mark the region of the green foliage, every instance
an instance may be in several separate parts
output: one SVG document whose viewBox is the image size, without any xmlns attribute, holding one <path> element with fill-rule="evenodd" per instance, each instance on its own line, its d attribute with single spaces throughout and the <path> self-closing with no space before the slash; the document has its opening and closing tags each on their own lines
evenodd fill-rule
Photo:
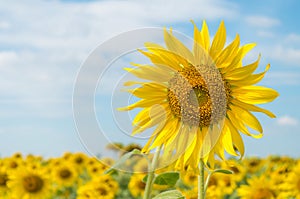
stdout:
<svg viewBox="0 0 300 199">
<path fill-rule="evenodd" d="M 180 191 L 176 190 L 171 190 L 169 191 L 163 192 L 154 197 L 153 199 L 185 199 L 185 198 Z"/>
<path fill-rule="evenodd" d="M 178 172 L 165 172 L 160 174 L 155 177 L 154 184 L 161 185 L 175 186 L 175 185 L 179 179 L 180 177 L 180 176 Z M 148 175 L 146 175 L 143 179 L 142 181 L 146 183 L 147 181 Z"/>
</svg>

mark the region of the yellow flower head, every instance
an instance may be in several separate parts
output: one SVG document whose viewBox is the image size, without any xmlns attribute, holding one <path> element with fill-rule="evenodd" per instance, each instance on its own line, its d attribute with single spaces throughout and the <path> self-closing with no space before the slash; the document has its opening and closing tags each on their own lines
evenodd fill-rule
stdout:
<svg viewBox="0 0 300 199">
<path fill-rule="evenodd" d="M 12 197 L 18 198 L 35 199 L 45 198 L 45 199 L 49 198 L 49 197 L 51 193 L 51 183 L 48 174 L 42 169 L 34 169 L 23 166 L 23 167 L 18 168 L 17 170 L 11 171 L 9 173 L 9 182 L 8 180 L 7 185 L 10 189 L 12 194 Z"/>
<path fill-rule="evenodd" d="M 238 194 L 241 198 L 242 199 L 275 199 L 276 197 L 276 190 L 272 181 L 263 176 L 259 177 L 251 177 L 253 178 L 247 180 L 248 184 L 249 185 L 241 185 L 238 189 Z"/>
<path fill-rule="evenodd" d="M 174 167 L 180 169 L 186 169 L 190 167 L 196 169 L 201 158 L 213 168 L 215 154 L 224 159 L 224 151 L 235 156 L 244 155 L 244 144 L 239 132 L 257 138 L 262 136 L 262 126 L 252 112 L 261 112 L 271 117 L 276 117 L 272 113 L 255 105 L 271 102 L 278 96 L 277 92 L 269 88 L 254 85 L 262 79 L 269 68 L 269 64 L 262 73 L 252 74 L 258 67 L 260 56 L 254 63 L 244 66 L 242 62 L 243 58 L 256 44 L 249 44 L 240 47 L 240 39 L 239 35 L 226 47 L 226 32 L 224 23 L 222 21 L 214 38 L 211 43 L 210 34 L 206 23 L 204 20 L 201 31 L 194 25 L 194 42 L 193 49 L 189 50 L 185 45 L 174 36 L 172 31 L 164 30 L 164 35 L 166 47 L 157 44 L 149 43 L 145 44 L 147 51 L 139 50 L 152 61 L 152 65 L 132 64 L 137 68 L 124 68 L 128 71 L 139 78 L 147 80 L 146 82 L 140 82 L 132 81 L 125 83 L 125 86 L 139 85 L 127 91 L 142 100 L 119 110 L 131 110 L 135 108 L 142 108 L 133 121 L 133 134 L 140 133 L 149 128 L 156 127 L 148 143 L 144 146 L 143 151 L 148 152 L 157 147 L 161 146 L 163 150 L 162 162 L 174 162 Z M 252 134 L 248 128 L 258 131 L 258 134 Z"/>
<path fill-rule="evenodd" d="M 142 180 L 145 176 L 145 174 L 133 174 L 130 179 L 128 186 L 128 188 L 130 192 L 133 195 L 131 196 L 138 197 L 142 197 L 144 194 L 145 189 L 146 185 Z"/>
<path fill-rule="evenodd" d="M 7 184 L 9 179 L 8 176 L 7 170 L 4 166 L 0 166 L 0 198 L 7 194 L 9 189 L 8 188 Z"/>
<path fill-rule="evenodd" d="M 75 184 L 77 182 L 78 174 L 77 170 L 76 170 L 73 165 L 67 162 L 65 163 L 58 165 L 60 166 L 55 167 L 51 170 L 52 174 L 52 176 L 56 184 L 60 186 L 71 186 Z"/>
<path fill-rule="evenodd" d="M 112 199 L 114 198 L 118 191 L 118 186 L 117 182 L 113 180 L 110 176 L 106 175 L 103 175 L 102 177 L 96 178 L 79 188 L 77 192 L 77 198 L 80 199 L 99 198 L 106 199 Z"/>
</svg>

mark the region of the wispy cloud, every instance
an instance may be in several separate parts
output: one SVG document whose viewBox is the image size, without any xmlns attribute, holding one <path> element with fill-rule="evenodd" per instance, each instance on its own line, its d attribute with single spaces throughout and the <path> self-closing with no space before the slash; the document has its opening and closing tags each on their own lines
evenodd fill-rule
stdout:
<svg viewBox="0 0 300 199">
<path fill-rule="evenodd" d="M 268 16 L 258 15 L 252 15 L 254 16 L 249 16 L 245 18 L 246 23 L 247 23 L 252 26 L 262 28 L 269 28 L 280 25 L 281 23 L 278 19 L 269 17 Z"/>
<path fill-rule="evenodd" d="M 59 107 L 52 109 L 56 106 L 65 106 L 65 102 L 71 98 L 73 83 L 76 77 L 76 73 L 84 59 L 88 56 L 89 52 L 98 44 L 122 32 L 141 27 L 158 26 L 185 21 L 192 19 L 210 19 L 234 17 L 237 13 L 232 8 L 236 5 L 218 0 L 208 1 L 190 0 L 183 3 L 187 6 L 182 6 L 182 2 L 178 0 L 171 3 L 164 1 L 141 1 L 137 0 L 129 1 L 112 0 L 108 1 L 71 2 L 51 1 L 28 1 L 15 4 L 10 1 L 2 2 L 0 10 L 2 17 L 0 24 L 0 42 L 1 46 L 0 53 L 0 69 L 2 77 L 0 81 L 0 95 L 6 102 L 0 106 L 7 106 L 7 100 L 11 100 L 11 107 L 15 106 L 36 111 L 37 115 L 46 115 L 50 112 L 57 111 L 57 115 L 61 115 L 61 111 L 66 109 Z"/>
<path fill-rule="evenodd" d="M 297 66 L 299 66 L 300 60 L 300 48 L 297 48 L 281 44 L 280 44 L 273 46 L 269 46 L 270 50 L 266 51 L 269 57 L 275 60 L 277 60 Z"/>
<path fill-rule="evenodd" d="M 291 116 L 287 115 L 280 117 L 277 119 L 277 124 L 283 126 L 297 126 L 299 123 L 299 121 L 295 118 Z"/>
<path fill-rule="evenodd" d="M 285 72 L 287 71 L 276 72 L 270 71 L 266 76 L 264 80 L 268 85 L 283 85 L 287 86 L 296 85 L 300 85 L 300 72 Z"/>
</svg>

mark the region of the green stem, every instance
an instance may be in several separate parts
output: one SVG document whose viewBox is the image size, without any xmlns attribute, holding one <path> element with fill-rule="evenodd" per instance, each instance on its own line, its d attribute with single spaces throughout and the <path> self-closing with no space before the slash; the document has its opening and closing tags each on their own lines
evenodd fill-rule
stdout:
<svg viewBox="0 0 300 199">
<path fill-rule="evenodd" d="M 149 169 L 148 176 L 146 184 L 145 191 L 143 199 L 151 199 L 151 196 L 153 184 L 155 177 L 155 170 L 157 166 L 158 161 L 161 149 L 161 147 L 160 145 L 157 149 L 156 153 L 155 153 L 153 158 L 152 163 L 153 164 L 149 165 Z"/>
<path fill-rule="evenodd" d="M 205 199 L 205 187 L 204 183 L 205 179 L 204 174 L 204 166 L 205 168 L 204 163 L 202 159 L 200 161 L 199 168 L 200 174 L 199 172 L 198 181 L 198 199 Z"/>
<path fill-rule="evenodd" d="M 206 179 L 204 191 L 206 193 L 209 183 L 211 177 L 213 173 L 214 172 L 209 172 L 207 178 Z"/>
</svg>

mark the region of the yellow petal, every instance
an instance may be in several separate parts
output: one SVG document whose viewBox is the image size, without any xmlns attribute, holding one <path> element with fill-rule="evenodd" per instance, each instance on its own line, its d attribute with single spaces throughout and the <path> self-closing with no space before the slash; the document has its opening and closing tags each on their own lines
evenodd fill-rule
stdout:
<svg viewBox="0 0 300 199">
<path fill-rule="evenodd" d="M 264 77 L 266 72 L 269 70 L 270 66 L 269 64 L 268 64 L 264 72 L 258 73 L 260 74 L 255 74 L 245 77 L 244 79 L 236 80 L 229 81 L 231 85 L 238 86 L 236 87 L 241 87 L 246 86 L 253 85 L 261 81 Z"/>
<path fill-rule="evenodd" d="M 204 49 L 208 52 L 210 45 L 210 36 L 206 21 L 204 20 L 202 24 L 201 37 L 202 42 L 201 42 Z"/>
<path fill-rule="evenodd" d="M 165 82 L 169 81 L 172 77 L 172 75 L 166 71 L 161 68 L 160 68 L 153 66 L 145 65 L 143 66 L 139 65 L 139 68 L 125 68 L 123 69 L 142 79 L 145 79 L 158 82 Z"/>
<path fill-rule="evenodd" d="M 254 43 L 250 44 L 247 44 L 243 46 L 239 49 L 237 54 L 232 61 L 227 67 L 222 70 L 223 73 L 229 72 L 237 68 L 241 67 L 242 63 L 242 60 L 247 53 L 253 48 L 254 48 L 256 44 Z"/>
<path fill-rule="evenodd" d="M 254 115 L 252 114 L 247 110 L 241 108 L 237 106 L 230 106 L 233 112 L 237 113 L 239 116 L 239 120 L 248 126 L 257 131 L 261 133 L 263 132 L 263 131 L 262 127 L 260 123 Z"/>
<path fill-rule="evenodd" d="M 216 59 L 216 66 L 219 68 L 224 68 L 228 66 L 232 61 L 235 57 L 238 51 L 238 49 L 240 42 L 240 38 L 238 34 L 237 33 L 236 37 L 233 42 L 224 49 Z"/>
<path fill-rule="evenodd" d="M 226 119 L 226 124 L 230 130 L 230 131 L 232 135 L 233 142 L 235 146 L 241 155 L 242 158 L 244 155 L 245 150 L 244 149 L 244 144 L 242 139 L 236 128 L 234 127 L 230 121 L 231 120 Z"/>
<path fill-rule="evenodd" d="M 128 90 L 128 92 L 133 94 L 135 96 L 141 98 L 147 99 L 155 97 L 157 98 L 161 98 L 162 100 L 167 98 L 167 91 L 168 91 L 166 87 L 160 84 L 156 83 L 144 83 L 142 86 L 134 89 Z"/>
<path fill-rule="evenodd" d="M 237 68 L 233 70 L 228 73 L 225 73 L 224 76 L 226 79 L 235 80 L 243 79 L 253 73 L 257 68 L 259 64 L 261 56 L 259 54 L 258 60 L 248 65 L 238 68 Z"/>
<path fill-rule="evenodd" d="M 262 136 L 262 134 L 251 134 L 245 125 L 236 114 L 232 111 L 227 111 L 227 114 L 229 119 L 232 123 L 235 128 L 239 131 L 245 134 L 246 135 L 256 138 L 261 138 Z"/>
<path fill-rule="evenodd" d="M 140 50 L 139 51 L 150 59 L 152 63 L 157 64 L 155 65 L 161 66 L 170 67 L 177 71 L 182 69 L 181 65 L 187 65 L 188 63 L 186 59 L 178 55 L 173 52 L 166 50 L 156 49 L 152 51 L 154 53 L 151 53 Z"/>
<path fill-rule="evenodd" d="M 219 55 L 224 47 L 226 40 L 226 29 L 224 23 L 224 21 L 223 20 L 220 24 L 220 25 L 217 32 L 214 37 L 214 39 L 211 46 L 210 50 L 210 54 L 213 60 Z"/>
<path fill-rule="evenodd" d="M 229 154 L 236 156 L 238 156 L 238 155 L 234 149 L 232 135 L 230 130 L 228 126 L 226 124 L 223 128 L 223 131 L 222 136 L 223 134 L 222 142 L 225 149 Z"/>
<path fill-rule="evenodd" d="M 166 29 L 164 31 L 164 36 L 166 45 L 169 50 L 174 53 L 188 60 L 188 62 L 192 63 L 195 61 L 193 61 L 194 59 L 192 54 L 188 48 L 174 36 L 172 34 L 168 33 Z"/>
<path fill-rule="evenodd" d="M 232 91 L 232 96 L 233 96 L 237 99 L 243 102 L 251 104 L 260 104 L 267 103 L 272 101 L 277 97 L 279 96 L 278 92 L 270 88 L 268 88 L 260 86 L 244 86 L 246 87 L 237 88 L 233 88 Z"/>
<path fill-rule="evenodd" d="M 161 98 L 153 98 L 151 99 L 143 99 L 137 102 L 126 107 L 118 108 L 118 110 L 122 111 L 126 111 L 131 110 L 135 108 L 141 108 L 150 107 L 154 105 L 161 105 L 167 102 L 165 101 L 167 100 L 162 101 Z"/>
<path fill-rule="evenodd" d="M 240 101 L 236 99 L 232 99 L 231 102 L 235 105 L 241 107 L 239 108 L 243 108 L 247 110 L 257 112 L 261 112 L 267 115 L 272 118 L 273 118 L 277 117 L 271 112 L 265 109 L 258 107 L 254 105 L 245 103 Z"/>
</svg>

